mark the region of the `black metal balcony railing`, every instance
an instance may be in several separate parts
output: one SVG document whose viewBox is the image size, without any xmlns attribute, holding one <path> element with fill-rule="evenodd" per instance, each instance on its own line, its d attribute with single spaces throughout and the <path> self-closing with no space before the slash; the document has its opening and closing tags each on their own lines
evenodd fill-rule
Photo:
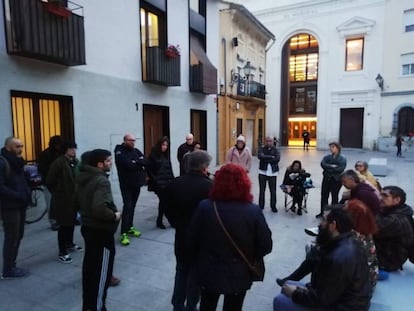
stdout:
<svg viewBox="0 0 414 311">
<path fill-rule="evenodd" d="M 176 56 L 172 57 L 165 55 L 165 50 L 158 47 L 147 47 L 146 50 L 146 76 L 143 80 L 146 82 L 168 86 L 181 86 L 180 77 L 180 56 Z"/>
<path fill-rule="evenodd" d="M 8 53 L 12 54 L 70 66 L 85 64 L 85 47 L 84 18 L 77 13 L 83 13 L 82 7 L 69 1 L 64 2 L 33 0 L 4 0 L 7 49 Z M 69 7 L 65 7 L 66 2 Z"/>
<path fill-rule="evenodd" d="M 190 91 L 202 93 L 207 94 L 217 94 L 217 70 L 212 66 L 205 66 L 201 63 L 197 65 L 192 65 L 190 68 Z"/>
<path fill-rule="evenodd" d="M 266 92 L 265 87 L 266 86 L 262 84 L 255 81 L 252 81 L 244 80 L 241 78 L 238 83 L 237 92 L 238 95 L 247 96 L 263 99 L 265 99 Z"/>
</svg>

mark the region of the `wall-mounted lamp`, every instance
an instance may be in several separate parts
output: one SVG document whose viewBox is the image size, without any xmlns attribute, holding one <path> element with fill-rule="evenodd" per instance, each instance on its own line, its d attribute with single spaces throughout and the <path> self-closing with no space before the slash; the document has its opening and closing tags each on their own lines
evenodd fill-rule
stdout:
<svg viewBox="0 0 414 311">
<path fill-rule="evenodd" d="M 375 80 L 377 83 L 381 90 L 382 92 L 384 89 L 384 80 L 382 76 L 378 73 L 377 78 L 376 76 Z"/>
<path fill-rule="evenodd" d="M 237 37 L 233 37 L 232 40 L 232 45 L 233 47 L 237 47 L 238 45 L 238 38 Z"/>
</svg>

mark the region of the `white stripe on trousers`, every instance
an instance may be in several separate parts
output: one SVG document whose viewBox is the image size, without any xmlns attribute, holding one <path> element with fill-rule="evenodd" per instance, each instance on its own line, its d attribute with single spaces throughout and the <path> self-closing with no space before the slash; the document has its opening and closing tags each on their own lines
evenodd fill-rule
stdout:
<svg viewBox="0 0 414 311">
<path fill-rule="evenodd" d="M 104 247 L 103 251 L 102 262 L 101 270 L 100 279 L 98 286 L 97 306 L 97 310 L 102 310 L 103 306 L 103 298 L 105 287 L 105 285 L 107 278 L 108 267 L 110 254 L 110 250 Z"/>
</svg>

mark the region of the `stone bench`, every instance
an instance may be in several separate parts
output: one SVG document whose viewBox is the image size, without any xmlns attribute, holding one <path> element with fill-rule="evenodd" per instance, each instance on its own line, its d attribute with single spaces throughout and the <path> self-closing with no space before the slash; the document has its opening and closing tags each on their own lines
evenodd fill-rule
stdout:
<svg viewBox="0 0 414 311">
<path fill-rule="evenodd" d="M 387 159 L 385 158 L 371 158 L 368 163 L 369 168 L 368 168 L 371 173 L 376 176 L 387 176 L 388 171 L 387 164 Z"/>
</svg>

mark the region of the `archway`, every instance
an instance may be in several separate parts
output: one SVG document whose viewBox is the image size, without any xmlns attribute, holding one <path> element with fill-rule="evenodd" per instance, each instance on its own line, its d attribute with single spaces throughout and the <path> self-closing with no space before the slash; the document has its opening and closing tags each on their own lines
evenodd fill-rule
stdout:
<svg viewBox="0 0 414 311">
<path fill-rule="evenodd" d="M 314 36 L 304 33 L 292 36 L 285 44 L 282 51 L 281 90 L 281 127 L 280 131 L 281 135 L 281 145 L 288 146 L 303 146 L 303 141 L 302 134 L 306 131 L 310 133 L 311 139 L 311 146 L 316 146 L 317 120 L 317 92 L 318 72 L 319 50 L 318 42 Z"/>
</svg>

